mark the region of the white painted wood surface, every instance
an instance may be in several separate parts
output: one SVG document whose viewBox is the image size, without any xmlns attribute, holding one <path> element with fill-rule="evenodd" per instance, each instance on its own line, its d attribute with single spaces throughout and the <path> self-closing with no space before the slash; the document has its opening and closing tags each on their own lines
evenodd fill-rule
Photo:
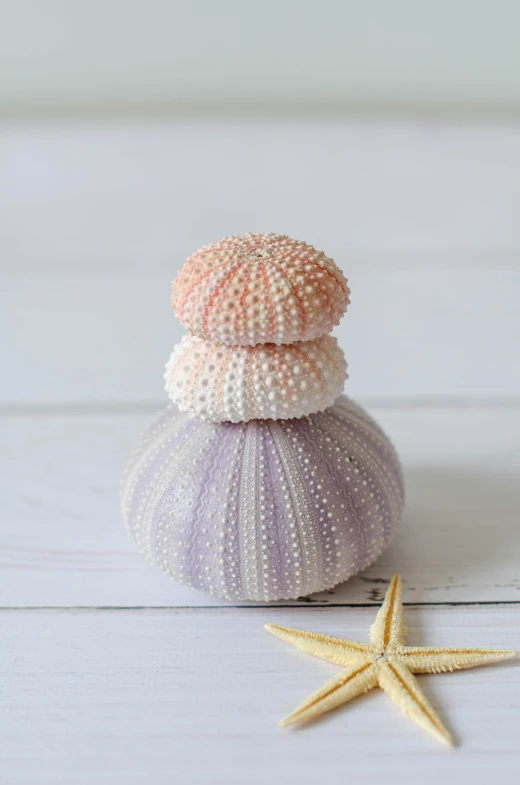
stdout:
<svg viewBox="0 0 520 785">
<path fill-rule="evenodd" d="M 378 123 L 312 120 L 292 122 L 263 120 L 252 121 L 190 121 L 22 125 L 0 125 L 1 185 L 0 270 L 9 274 L 60 272 L 112 272 L 124 278 L 131 271 L 142 274 L 165 273 L 172 278 L 186 257 L 200 246 L 232 233 L 275 231 L 306 240 L 335 258 L 349 277 L 352 269 L 431 269 L 519 267 L 520 256 L 520 124 Z"/>
<path fill-rule="evenodd" d="M 518 746 L 520 686 L 518 662 L 451 674 L 419 677 L 428 696 L 461 745 L 452 751 L 436 743 L 402 715 L 383 693 L 374 691 L 307 728 L 281 731 L 276 723 L 334 673 L 335 666 L 300 653 L 262 629 L 266 621 L 364 640 L 374 617 L 375 609 L 258 608 L 254 609 L 206 609 L 110 611 L 1 611 L 2 659 L 0 781 L 6 784 L 47 782 L 57 785 L 101 783 L 176 785 L 252 785 L 325 782 L 413 783 L 457 785 L 515 781 L 520 761 Z M 517 617 L 507 607 L 420 607 L 405 608 L 410 641 L 415 644 L 511 647 L 518 645 L 520 630 Z"/>
</svg>

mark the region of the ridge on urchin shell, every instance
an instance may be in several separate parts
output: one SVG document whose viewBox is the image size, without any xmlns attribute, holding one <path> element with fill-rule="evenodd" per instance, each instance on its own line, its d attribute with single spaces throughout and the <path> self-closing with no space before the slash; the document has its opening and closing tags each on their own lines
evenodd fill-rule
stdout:
<svg viewBox="0 0 520 785">
<path fill-rule="evenodd" d="M 297 341 L 310 340 L 330 332 L 345 312 L 349 299 L 347 281 L 334 261 L 304 242 L 273 233 L 236 235 L 203 247 L 189 258 L 172 285 L 172 304 L 179 320 L 192 333 L 208 340 L 229 345 L 255 345 L 259 343 L 289 344 Z"/>
<path fill-rule="evenodd" d="M 182 411 L 204 420 L 242 422 L 257 418 L 285 419 L 299 417 L 323 410 L 332 404 L 341 393 L 347 375 L 344 355 L 335 338 L 326 335 L 311 341 L 297 342 L 287 346 L 278 346 L 272 343 L 253 346 L 229 346 L 213 343 L 192 335 L 185 335 L 176 346 L 166 367 L 166 390 Z"/>
</svg>

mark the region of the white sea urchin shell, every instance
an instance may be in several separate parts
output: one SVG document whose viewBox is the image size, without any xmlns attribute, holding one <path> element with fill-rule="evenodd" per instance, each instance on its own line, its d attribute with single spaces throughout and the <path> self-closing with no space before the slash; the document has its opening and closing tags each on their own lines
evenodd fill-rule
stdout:
<svg viewBox="0 0 520 785">
<path fill-rule="evenodd" d="M 285 345 L 265 344 L 254 346 L 229 346 L 213 343 L 192 335 L 186 335 L 176 346 L 166 367 L 166 390 L 181 410 L 203 420 L 240 422 L 258 418 L 284 419 L 298 417 L 321 411 L 331 405 L 341 393 L 347 375 L 344 355 L 335 338 L 325 335 L 314 340 Z"/>
</svg>

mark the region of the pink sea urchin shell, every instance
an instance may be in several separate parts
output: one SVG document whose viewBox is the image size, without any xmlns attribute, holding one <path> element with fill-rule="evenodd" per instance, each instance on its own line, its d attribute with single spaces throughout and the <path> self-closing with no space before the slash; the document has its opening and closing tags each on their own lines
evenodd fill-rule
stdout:
<svg viewBox="0 0 520 785">
<path fill-rule="evenodd" d="M 194 334 L 211 341 L 232 345 L 255 345 L 261 343 L 289 344 L 297 341 L 310 340 L 330 332 L 347 309 L 349 291 L 346 279 L 333 260 L 306 244 L 283 235 L 269 233 L 232 236 L 204 247 L 188 259 L 173 284 L 172 303 L 180 322 Z"/>
<path fill-rule="evenodd" d="M 341 393 L 347 375 L 344 355 L 335 338 L 325 335 L 314 340 L 279 346 L 271 343 L 254 346 L 229 346 L 213 343 L 193 335 L 186 335 L 176 346 L 166 367 L 166 390 L 182 411 L 204 420 L 237 422 L 260 418 L 284 419 L 298 417 L 323 410 L 332 404 Z"/>
</svg>

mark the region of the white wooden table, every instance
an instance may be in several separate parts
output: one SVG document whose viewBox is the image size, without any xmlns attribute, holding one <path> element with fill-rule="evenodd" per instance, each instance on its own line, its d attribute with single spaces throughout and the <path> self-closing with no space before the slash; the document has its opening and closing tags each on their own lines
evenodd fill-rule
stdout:
<svg viewBox="0 0 520 785">
<path fill-rule="evenodd" d="M 0 782 L 86 785 L 91 783 L 257 785 L 265 783 L 365 782 L 480 783 L 517 780 L 520 770 L 520 664 L 516 661 L 460 673 L 420 677 L 429 697 L 459 741 L 455 750 L 442 748 L 409 721 L 377 690 L 305 729 L 279 730 L 276 722 L 331 675 L 331 665 L 304 655 L 266 632 L 262 624 L 270 622 L 364 639 L 392 572 L 401 571 L 411 644 L 520 647 L 520 408 L 496 405 L 370 407 L 399 448 L 407 476 L 407 508 L 401 531 L 387 552 L 364 574 L 326 594 L 290 603 L 231 605 L 174 584 L 144 563 L 125 533 L 118 507 L 118 483 L 127 454 L 151 415 L 151 410 L 99 406 L 16 410 L 5 408 L 1 421 L 2 548 L 1 601 Z"/>
</svg>

